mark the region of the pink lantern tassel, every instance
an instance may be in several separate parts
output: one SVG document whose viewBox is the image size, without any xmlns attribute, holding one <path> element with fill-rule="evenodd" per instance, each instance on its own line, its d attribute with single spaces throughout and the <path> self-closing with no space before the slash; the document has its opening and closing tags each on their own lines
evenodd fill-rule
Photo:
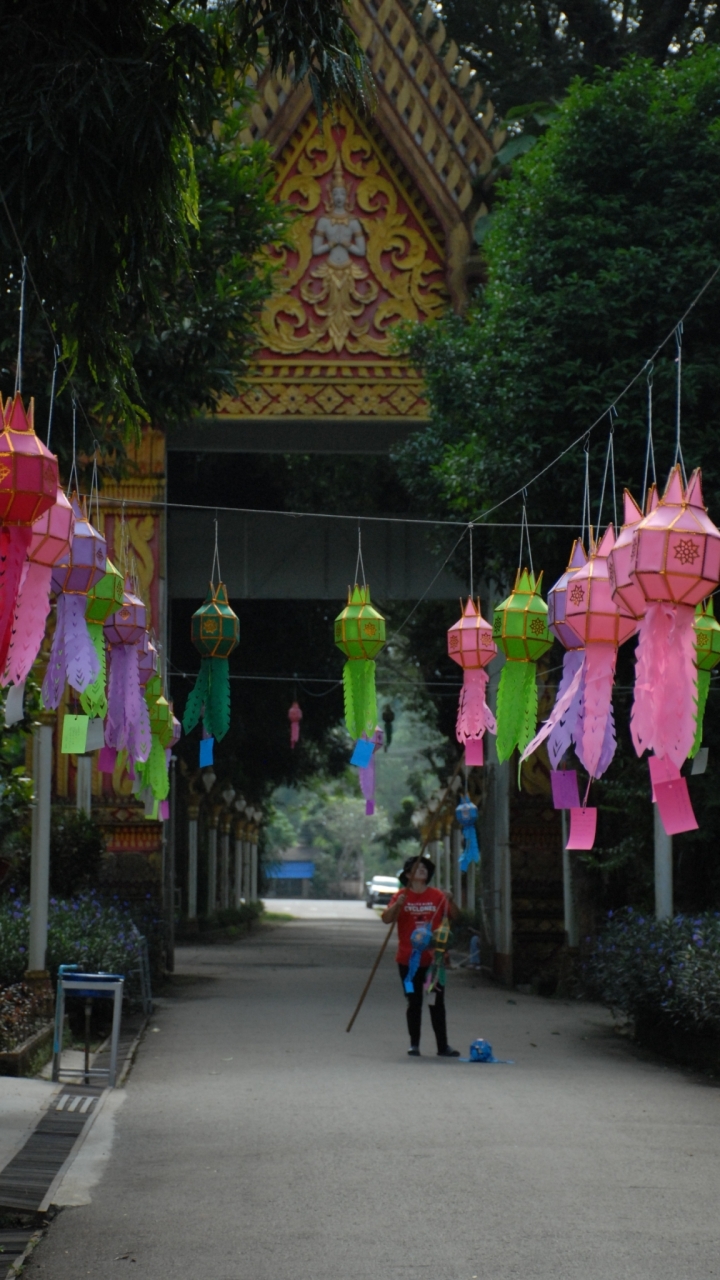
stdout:
<svg viewBox="0 0 720 1280">
<path fill-rule="evenodd" d="M 21 583 L 23 570 L 33 531 L 27 526 L 10 525 L 3 527 L 0 539 L 0 671 L 4 671 L 12 635 L 12 624 Z"/>
<path fill-rule="evenodd" d="M 528 758 L 546 739 L 550 739 L 548 746 L 554 768 L 558 767 L 553 758 L 559 761 L 569 748 L 574 738 L 573 730 L 578 719 L 582 684 L 584 652 L 580 650 L 569 650 L 564 653 L 563 673 L 552 712 L 533 739 L 522 753 L 521 762 Z M 570 709 L 575 705 L 576 710 L 571 724 Z"/>
<path fill-rule="evenodd" d="M 617 655 L 617 647 L 612 644 L 593 643 L 586 648 L 583 669 L 583 719 L 581 740 L 578 744 L 578 754 L 591 778 L 598 778 L 604 773 L 613 758 L 616 746 L 612 708 L 612 692 Z M 608 725 L 610 725 L 610 741 L 608 742 Z"/>
<path fill-rule="evenodd" d="M 0 682 L 3 686 L 11 683 L 18 685 L 26 679 L 42 645 L 50 602 L 51 566 L 26 561 L 25 571 L 16 605 L 6 669 Z"/>
<path fill-rule="evenodd" d="M 648 605 L 647 613 L 641 623 L 636 659 L 635 693 L 630 726 L 632 741 L 638 756 L 648 749 L 659 757 L 668 757 L 679 769 L 692 749 L 695 725 L 695 706 L 697 699 L 697 669 L 694 662 L 695 638 L 693 624 L 694 610 L 691 606 L 661 602 Z"/>
<path fill-rule="evenodd" d="M 484 668 L 465 668 L 463 674 L 463 684 L 460 696 L 456 726 L 457 741 L 465 746 L 470 742 L 481 742 L 486 730 L 496 735 L 497 727 L 495 718 L 487 703 L 486 694 L 489 677 Z"/>
</svg>

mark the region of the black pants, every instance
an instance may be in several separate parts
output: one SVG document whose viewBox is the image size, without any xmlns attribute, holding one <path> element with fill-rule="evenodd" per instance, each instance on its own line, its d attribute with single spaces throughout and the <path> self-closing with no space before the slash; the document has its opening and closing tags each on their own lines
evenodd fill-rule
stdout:
<svg viewBox="0 0 720 1280">
<path fill-rule="evenodd" d="M 420 1045 L 423 996 L 423 987 L 428 970 L 426 966 L 418 968 L 414 978 L 414 991 L 412 995 L 406 993 L 407 1009 L 407 1023 L 412 1047 Z M 438 985 L 430 995 L 429 1000 L 430 1017 L 437 1044 L 438 1051 L 442 1052 L 448 1045 L 444 994 L 444 986 Z M 399 963 L 398 968 L 403 984 L 410 967 Z"/>
</svg>

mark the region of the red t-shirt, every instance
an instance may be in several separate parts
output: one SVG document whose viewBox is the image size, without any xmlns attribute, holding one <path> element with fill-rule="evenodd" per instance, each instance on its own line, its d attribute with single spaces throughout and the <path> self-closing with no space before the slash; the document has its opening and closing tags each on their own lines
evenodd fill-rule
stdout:
<svg viewBox="0 0 720 1280">
<path fill-rule="evenodd" d="M 389 906 L 396 902 L 401 892 L 406 892 L 406 900 L 397 918 L 398 942 L 396 961 L 401 964 L 409 964 L 412 952 L 411 935 L 417 925 L 423 923 L 430 924 L 433 929 L 438 928 L 447 909 L 446 895 L 437 888 L 428 887 L 418 893 L 408 890 L 401 890 L 392 897 Z M 432 949 L 427 949 L 422 953 L 420 966 L 429 966 L 432 962 Z"/>
</svg>

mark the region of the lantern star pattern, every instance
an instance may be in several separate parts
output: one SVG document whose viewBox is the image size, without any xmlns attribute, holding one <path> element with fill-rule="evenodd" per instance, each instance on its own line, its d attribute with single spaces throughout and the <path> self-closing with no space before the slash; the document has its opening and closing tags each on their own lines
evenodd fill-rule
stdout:
<svg viewBox="0 0 720 1280">
<path fill-rule="evenodd" d="M 714 592 L 720 580 L 720 532 L 710 520 L 703 505 L 700 470 L 694 471 L 685 491 L 679 466 L 672 469 L 664 495 L 654 510 L 638 523 L 633 539 L 633 576 L 648 604 L 640 626 L 636 660 L 635 692 L 630 726 L 632 740 L 638 755 L 649 749 L 659 757 L 668 757 L 678 769 L 692 750 L 696 734 L 696 708 L 698 697 L 696 657 L 695 606 Z"/>
<path fill-rule="evenodd" d="M 36 436 L 34 430 L 34 400 L 30 401 L 27 413 L 20 394 L 2 404 L 2 429 L 0 436 L 0 671 L 4 673 L 12 634 L 12 625 L 28 550 L 32 539 L 32 526 L 55 504 L 58 490 L 58 468 L 56 458 Z"/>
<path fill-rule="evenodd" d="M 230 693 L 228 657 L 239 642 L 239 619 L 229 605 L 226 587 L 221 581 L 215 587 L 211 581 L 205 603 L 193 615 L 191 625 L 192 642 L 201 655 L 201 667 L 196 683 L 187 700 L 183 722 L 184 733 L 188 733 L 196 726 L 202 716 L 205 732 L 219 742 L 224 737 L 230 726 Z"/>
<path fill-rule="evenodd" d="M 456 737 L 465 750 L 466 765 L 483 765 L 483 737 L 486 730 L 497 734 L 496 720 L 486 702 L 488 675 L 484 669 L 497 654 L 497 647 L 493 639 L 493 628 L 482 616 L 479 602 L 468 598 L 459 620 L 447 632 L 448 655 L 463 668 L 463 685 L 460 696 L 456 726 Z"/>
<path fill-rule="evenodd" d="M 97 655 L 100 669 L 97 677 L 81 694 L 80 700 L 83 711 L 90 717 L 105 719 L 108 709 L 106 690 L 107 669 L 104 624 L 123 604 L 124 590 L 123 577 L 108 557 L 104 576 L 89 590 L 85 611 L 85 616 L 91 640 Z"/>
<path fill-rule="evenodd" d="M 151 748 L 150 719 L 139 676 L 139 656 L 147 628 L 147 610 L 129 578 L 125 582 L 122 604 L 104 623 L 104 634 L 109 647 L 108 709 L 105 732 L 106 745 L 118 751 L 126 750 L 129 758 L 134 763 L 147 761 Z"/>
<path fill-rule="evenodd" d="M 536 680 L 536 662 L 553 645 L 547 623 L 547 606 L 539 594 L 543 573 L 537 579 L 526 568 L 518 571 L 513 593 L 494 610 L 493 639 L 508 658 L 502 670 L 498 691 L 497 708 L 497 754 L 500 761 L 508 760 L 516 746 L 522 753 L 532 738 L 536 728 L 538 700 Z"/>
<path fill-rule="evenodd" d="M 57 596 L 56 623 L 48 667 L 42 689 L 43 701 L 47 708 L 56 709 L 59 705 L 66 680 L 78 693 L 82 693 L 100 675 L 100 663 L 89 633 L 85 615 L 88 594 L 104 575 L 107 561 L 107 549 L 105 539 L 89 522 L 85 508 L 72 499 L 74 523 L 69 556 L 66 563 L 55 567 L 52 574 L 52 587 Z"/>
<path fill-rule="evenodd" d="M 694 622 L 695 638 L 695 664 L 697 668 L 697 692 L 695 736 L 689 756 L 694 757 L 702 744 L 702 736 L 704 716 L 710 684 L 710 672 L 720 661 L 720 624 L 715 617 L 713 600 L 711 596 L 704 605 L 696 606 Z"/>
<path fill-rule="evenodd" d="M 18 685 L 25 680 L 41 648 L 50 604 L 51 577 L 53 568 L 68 562 L 75 517 L 70 503 L 62 490 L 58 487 L 55 503 L 33 524 L 30 544 L 15 608 L 6 667 L 0 682 L 4 685 L 10 682 Z"/>
<path fill-rule="evenodd" d="M 385 643 L 385 619 L 371 604 L 369 586 L 356 584 L 352 591 L 348 590 L 348 603 L 334 622 L 334 641 L 347 658 L 343 671 L 345 721 L 348 731 L 353 739 L 358 739 L 364 734 L 369 738 L 373 737 L 377 724 L 377 709 L 375 679 L 375 658 Z"/>
</svg>

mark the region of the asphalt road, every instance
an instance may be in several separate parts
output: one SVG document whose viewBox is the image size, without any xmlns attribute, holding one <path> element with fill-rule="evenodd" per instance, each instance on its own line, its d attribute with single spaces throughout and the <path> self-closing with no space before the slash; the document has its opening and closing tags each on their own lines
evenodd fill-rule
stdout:
<svg viewBox="0 0 720 1280">
<path fill-rule="evenodd" d="M 365 920 L 292 922 L 242 944 L 182 950 L 177 994 L 159 1010 L 129 1080 L 109 1160 L 97 1168 L 88 1203 L 63 1210 L 25 1271 L 32 1280 L 106 1280 L 129 1275 L 135 1280 L 558 1280 L 701 1280 L 720 1275 L 718 1188 L 720 1143 L 718 1090 L 704 1079 L 644 1057 L 612 1032 L 608 1015 L 593 1006 L 552 1002 L 489 987 L 467 973 L 452 974 L 448 992 L 450 1040 L 463 1050 L 480 1034 L 513 1066 L 478 1066 L 437 1058 L 426 1031 L 421 1059 L 407 1059 L 401 988 L 390 955 L 350 1036 L 344 1028 L 384 929 L 369 911 Z"/>
</svg>

